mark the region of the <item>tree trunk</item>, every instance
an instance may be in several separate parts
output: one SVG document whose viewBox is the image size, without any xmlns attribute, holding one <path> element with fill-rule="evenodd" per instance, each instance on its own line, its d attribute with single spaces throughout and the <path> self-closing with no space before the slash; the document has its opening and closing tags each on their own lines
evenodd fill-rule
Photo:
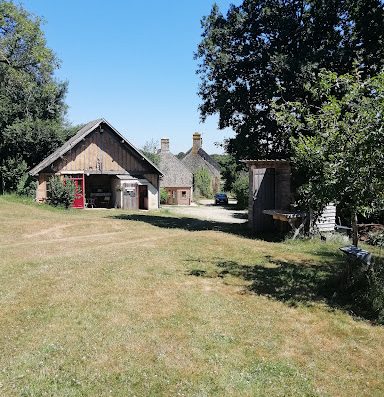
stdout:
<svg viewBox="0 0 384 397">
<path fill-rule="evenodd" d="M 357 219 L 357 215 L 356 211 L 353 211 L 352 216 L 351 222 L 352 230 L 352 244 L 357 247 L 358 245 L 358 232 Z"/>
</svg>

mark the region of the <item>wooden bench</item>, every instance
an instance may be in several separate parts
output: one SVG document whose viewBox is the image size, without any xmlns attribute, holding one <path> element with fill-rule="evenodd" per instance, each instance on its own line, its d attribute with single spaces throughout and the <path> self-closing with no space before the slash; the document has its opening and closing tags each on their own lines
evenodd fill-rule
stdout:
<svg viewBox="0 0 384 397">
<path fill-rule="evenodd" d="M 294 233 L 291 240 L 295 240 L 302 230 L 303 230 L 308 219 L 308 216 L 306 212 L 298 211 L 281 210 L 277 209 L 271 210 L 262 210 L 263 214 L 272 216 L 274 220 L 277 220 L 288 223 L 292 229 Z M 299 221 L 299 225 L 297 227 L 296 221 Z"/>
</svg>

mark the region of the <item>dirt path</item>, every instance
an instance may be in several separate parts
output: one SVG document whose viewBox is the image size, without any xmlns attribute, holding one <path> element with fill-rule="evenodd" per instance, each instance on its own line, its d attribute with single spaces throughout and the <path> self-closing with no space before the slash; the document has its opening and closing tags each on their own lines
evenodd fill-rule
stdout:
<svg viewBox="0 0 384 397">
<path fill-rule="evenodd" d="M 235 223 L 243 223 L 247 222 L 247 210 L 240 210 L 236 209 L 236 203 L 234 200 L 230 200 L 228 206 L 219 206 L 214 205 L 213 200 L 204 199 L 206 200 L 200 200 L 199 205 L 193 206 L 161 206 L 174 213 L 194 218 L 212 221 L 234 224 Z"/>
</svg>

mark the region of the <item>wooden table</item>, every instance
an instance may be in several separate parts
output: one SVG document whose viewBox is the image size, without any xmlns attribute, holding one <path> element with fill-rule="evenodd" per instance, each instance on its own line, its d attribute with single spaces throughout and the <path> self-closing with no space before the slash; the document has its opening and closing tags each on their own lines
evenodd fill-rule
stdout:
<svg viewBox="0 0 384 397">
<path fill-rule="evenodd" d="M 262 212 L 267 215 L 272 215 L 273 219 L 288 223 L 294 232 L 292 240 L 296 239 L 296 238 L 303 229 L 306 223 L 308 218 L 307 212 L 283 210 L 273 209 L 271 210 L 263 210 Z M 300 223 L 297 227 L 296 221 L 300 219 Z"/>
</svg>

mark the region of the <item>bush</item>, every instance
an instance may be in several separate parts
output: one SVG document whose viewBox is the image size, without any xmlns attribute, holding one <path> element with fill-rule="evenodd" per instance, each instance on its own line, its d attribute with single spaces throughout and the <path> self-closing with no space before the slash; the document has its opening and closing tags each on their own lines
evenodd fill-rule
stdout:
<svg viewBox="0 0 384 397">
<path fill-rule="evenodd" d="M 384 258 L 375 258 L 375 262 L 370 265 L 360 264 L 360 262 L 348 263 L 348 271 L 349 277 L 347 291 L 351 296 L 353 298 L 354 304 L 358 312 L 362 312 L 365 316 L 374 320 L 381 324 L 384 324 Z"/>
<path fill-rule="evenodd" d="M 235 196 L 237 200 L 237 204 L 238 208 L 243 209 L 247 208 L 248 206 L 249 192 L 249 177 L 247 173 L 241 173 L 233 184 L 233 188 L 232 189 Z"/>
<path fill-rule="evenodd" d="M 73 203 L 75 196 L 75 185 L 72 180 L 68 180 L 62 181 L 60 177 L 56 176 L 52 176 L 49 180 L 48 195 L 48 203 L 54 206 L 63 206 L 68 209 Z"/>
<path fill-rule="evenodd" d="M 29 174 L 24 174 L 20 179 L 18 185 L 17 183 L 16 193 L 20 196 L 22 196 L 35 197 L 36 193 L 37 183 Z"/>
<path fill-rule="evenodd" d="M 194 177 L 194 181 L 195 191 L 196 196 L 201 196 L 203 197 L 210 198 L 213 196 L 212 185 L 212 180 L 207 169 L 203 168 L 201 168 L 195 173 Z"/>
<path fill-rule="evenodd" d="M 7 191 L 9 192 L 16 191 L 20 180 L 26 173 L 28 169 L 27 163 L 23 160 L 21 156 L 17 156 L 14 158 L 10 158 L 3 160 L 0 164 L 0 172 L 3 194 Z"/>
<path fill-rule="evenodd" d="M 382 230 L 378 231 L 373 231 L 368 233 L 368 236 L 367 243 L 373 245 L 377 246 L 384 247 L 384 231 Z"/>
<path fill-rule="evenodd" d="M 163 188 L 161 188 L 160 191 L 160 203 L 162 204 L 166 204 L 168 199 L 168 192 Z"/>
</svg>

